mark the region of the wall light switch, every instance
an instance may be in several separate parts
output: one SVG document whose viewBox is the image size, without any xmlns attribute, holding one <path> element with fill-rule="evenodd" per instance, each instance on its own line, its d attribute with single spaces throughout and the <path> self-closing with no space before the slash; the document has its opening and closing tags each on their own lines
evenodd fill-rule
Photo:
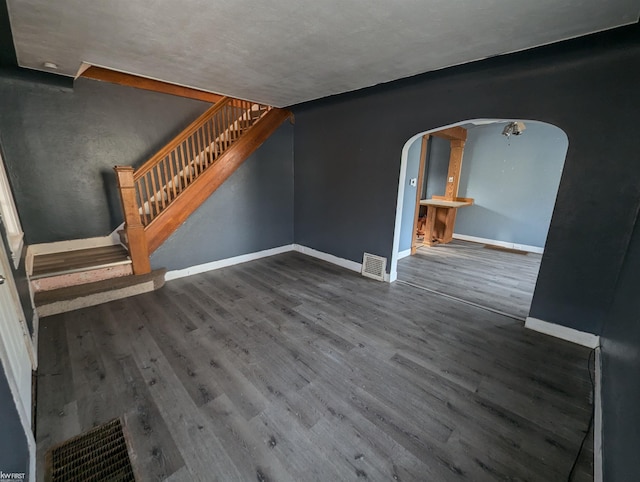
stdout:
<svg viewBox="0 0 640 482">
<path fill-rule="evenodd" d="M 452 182 L 454 181 L 454 177 L 449 177 L 448 180 L 448 182 Z"/>
<path fill-rule="evenodd" d="M 415 187 L 416 185 L 417 187 L 417 178 L 411 178 L 410 181 L 410 185 Z"/>
</svg>

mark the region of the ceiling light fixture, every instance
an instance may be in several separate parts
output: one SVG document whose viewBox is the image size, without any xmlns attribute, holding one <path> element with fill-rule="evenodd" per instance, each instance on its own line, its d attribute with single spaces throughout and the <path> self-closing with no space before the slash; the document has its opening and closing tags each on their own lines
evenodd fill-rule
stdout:
<svg viewBox="0 0 640 482">
<path fill-rule="evenodd" d="M 508 138 L 512 135 L 518 136 L 522 134 L 526 127 L 524 123 L 519 121 L 512 121 L 507 124 L 503 129 L 502 134 Z"/>
<path fill-rule="evenodd" d="M 48 62 L 44 62 L 43 65 L 46 68 L 56 70 L 58 69 L 58 65 L 56 63 L 50 62 L 46 61 Z"/>
</svg>

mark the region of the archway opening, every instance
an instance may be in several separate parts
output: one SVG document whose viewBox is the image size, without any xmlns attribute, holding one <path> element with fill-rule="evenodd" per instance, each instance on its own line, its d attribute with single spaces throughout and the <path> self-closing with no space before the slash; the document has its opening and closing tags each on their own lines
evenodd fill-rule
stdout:
<svg viewBox="0 0 640 482">
<path fill-rule="evenodd" d="M 562 129 L 544 122 L 516 119 L 474 119 L 420 133 L 409 139 L 403 148 L 391 272 L 391 278 L 520 319 L 528 315 L 565 160 L 568 147 L 568 138 Z"/>
</svg>

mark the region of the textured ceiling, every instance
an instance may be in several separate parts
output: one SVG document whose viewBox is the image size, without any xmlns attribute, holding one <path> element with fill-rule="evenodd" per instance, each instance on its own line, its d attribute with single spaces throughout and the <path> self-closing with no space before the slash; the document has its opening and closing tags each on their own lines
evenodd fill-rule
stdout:
<svg viewBox="0 0 640 482">
<path fill-rule="evenodd" d="M 184 0 L 180 1 L 154 0 L 7 0 L 18 63 L 23 67 L 45 70 L 44 61 L 58 64 L 58 74 L 74 76 L 83 62 L 232 96 L 285 106 L 496 55 L 512 52 L 636 22 L 640 9 L 640 0 L 269 0 Z"/>
</svg>

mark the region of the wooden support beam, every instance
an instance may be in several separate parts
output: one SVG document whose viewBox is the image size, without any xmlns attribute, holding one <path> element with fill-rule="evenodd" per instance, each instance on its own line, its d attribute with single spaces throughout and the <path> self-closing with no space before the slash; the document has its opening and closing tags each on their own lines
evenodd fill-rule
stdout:
<svg viewBox="0 0 640 482">
<path fill-rule="evenodd" d="M 133 273 L 137 275 L 149 273 L 151 270 L 149 258 L 149 252 L 143 224 L 141 222 L 138 206 L 136 200 L 136 195 L 134 181 L 134 171 L 133 167 L 127 166 L 116 166 L 114 169 L 116 173 L 122 206 L 125 219 L 125 229 L 127 237 L 129 252 L 132 262 Z"/>
<path fill-rule="evenodd" d="M 432 136 L 439 137 L 448 140 L 457 140 L 466 141 L 467 137 L 467 131 L 464 127 L 456 126 L 458 127 L 453 127 L 430 133 Z"/>
<path fill-rule="evenodd" d="M 424 135 L 422 139 L 419 168 L 417 183 L 416 198 L 416 203 L 413 224 L 414 228 L 411 247 L 411 255 L 415 254 L 418 246 L 417 237 L 418 224 L 420 209 L 420 203 L 425 173 L 426 159 L 428 147 L 429 135 Z"/>
<path fill-rule="evenodd" d="M 457 197 L 459 186 L 460 176 L 465 142 L 460 140 L 450 140 L 451 147 L 450 152 L 450 156 L 445 193 L 445 199 L 447 200 L 454 201 Z"/>
<path fill-rule="evenodd" d="M 84 65 L 80 70 L 78 77 L 87 78 L 126 86 L 188 98 L 213 103 L 220 101 L 225 96 L 188 87 L 181 86 L 165 82 L 116 71 L 100 67 L 92 66 L 84 69 Z"/>
<path fill-rule="evenodd" d="M 450 138 L 450 156 L 444 196 L 432 196 L 433 201 L 443 201 L 442 206 L 435 203 L 428 205 L 427 220 L 426 224 L 424 244 L 431 246 L 440 243 L 449 243 L 453 238 L 454 227 L 457 214 L 457 208 L 463 206 L 449 205 L 443 205 L 446 203 L 452 203 L 459 202 L 472 204 L 474 199 L 458 197 L 459 184 L 464 150 L 465 140 Z M 466 130 L 462 129 L 464 133 L 466 139 Z M 433 136 L 439 133 L 432 133 Z"/>
</svg>

